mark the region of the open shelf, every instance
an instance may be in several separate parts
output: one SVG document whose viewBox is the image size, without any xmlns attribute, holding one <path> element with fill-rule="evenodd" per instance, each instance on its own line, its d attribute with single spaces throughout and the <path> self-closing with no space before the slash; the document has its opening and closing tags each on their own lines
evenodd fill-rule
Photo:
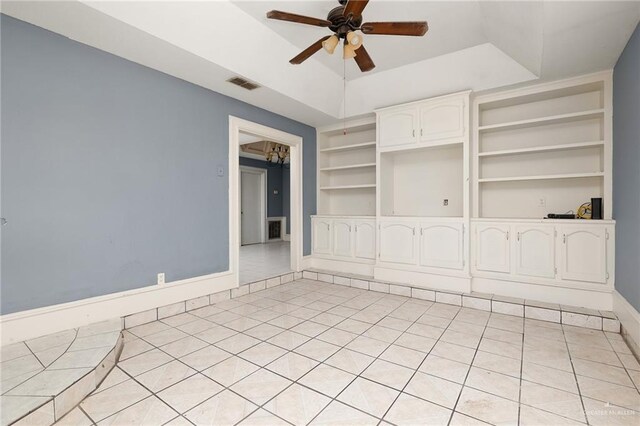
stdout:
<svg viewBox="0 0 640 426">
<path fill-rule="evenodd" d="M 483 178 L 477 180 L 481 183 L 488 182 L 501 182 L 522 181 L 541 180 L 564 179 L 587 178 L 596 177 L 600 177 L 604 176 L 604 172 L 592 172 L 590 173 L 584 173 L 562 174 L 551 175 L 529 176 L 508 177 L 490 178 Z"/>
<path fill-rule="evenodd" d="M 374 184 L 362 184 L 358 185 L 350 185 L 330 186 L 320 187 L 320 190 L 340 190 L 355 189 L 374 188 L 377 186 Z"/>
<path fill-rule="evenodd" d="M 370 147 L 375 147 L 376 143 L 375 141 L 371 142 L 367 142 L 347 145 L 335 147 L 321 149 L 320 152 L 334 152 L 345 151 Z"/>
<path fill-rule="evenodd" d="M 506 130 L 530 127 L 567 122 L 584 119 L 589 119 L 604 116 L 604 109 L 597 109 L 592 110 L 549 116 L 531 119 L 514 121 L 510 122 L 488 125 L 478 127 L 479 132 Z"/>
<path fill-rule="evenodd" d="M 479 157 L 500 156 L 504 155 L 521 154 L 551 151 L 568 150 L 592 147 L 600 146 L 604 146 L 604 141 L 595 141 L 591 142 L 586 142 L 566 144 L 533 147 L 529 148 L 515 149 L 482 152 L 478 154 Z"/>
<path fill-rule="evenodd" d="M 355 164 L 353 165 L 340 166 L 328 167 L 320 168 L 320 171 L 327 171 L 346 170 L 362 168 L 375 167 L 376 163 L 374 162 L 372 163 Z"/>
</svg>

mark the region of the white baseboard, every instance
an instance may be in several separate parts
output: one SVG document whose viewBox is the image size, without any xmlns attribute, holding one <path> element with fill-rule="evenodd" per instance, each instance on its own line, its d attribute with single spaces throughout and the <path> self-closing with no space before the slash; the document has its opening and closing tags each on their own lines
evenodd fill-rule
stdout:
<svg viewBox="0 0 640 426">
<path fill-rule="evenodd" d="M 374 263 L 361 263 L 331 259 L 326 259 L 312 256 L 311 263 L 313 269 L 335 271 L 350 274 L 362 275 L 364 276 L 373 277 Z"/>
<path fill-rule="evenodd" d="M 374 269 L 374 275 L 375 279 L 385 282 L 409 284 L 413 287 L 441 290 L 449 292 L 470 293 L 471 289 L 471 278 L 432 274 L 420 272 L 387 268 L 376 266 Z"/>
<path fill-rule="evenodd" d="M 491 278 L 472 277 L 472 291 L 511 297 L 533 300 L 550 303 L 584 307 L 598 310 L 611 311 L 613 306 L 612 296 L 612 292 L 602 292 L 562 287 L 558 287 L 513 281 L 496 280 Z"/>
<path fill-rule="evenodd" d="M 613 311 L 617 316 L 624 330 L 623 334 L 638 357 L 640 357 L 640 313 L 617 291 L 613 291 Z"/>
<path fill-rule="evenodd" d="M 176 281 L 162 285 L 152 286 L 45 307 L 0 316 L 1 344 L 4 345 L 90 324 L 108 319 L 116 318 L 190 299 L 238 287 L 238 276 L 227 271 L 219 273 L 213 274 Z"/>
</svg>

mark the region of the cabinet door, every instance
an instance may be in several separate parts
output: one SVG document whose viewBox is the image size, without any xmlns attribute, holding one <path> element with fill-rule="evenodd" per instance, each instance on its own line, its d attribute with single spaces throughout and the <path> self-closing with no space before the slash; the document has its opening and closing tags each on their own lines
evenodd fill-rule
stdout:
<svg viewBox="0 0 640 426">
<path fill-rule="evenodd" d="M 462 269 L 464 266 L 463 251 L 463 225 L 454 223 L 433 223 L 429 224 L 425 223 L 420 226 L 420 262 L 421 266 L 436 267 L 454 269 Z"/>
<path fill-rule="evenodd" d="M 352 257 L 352 226 L 351 221 L 339 219 L 333 221 L 333 255 L 341 257 Z"/>
<path fill-rule="evenodd" d="M 520 275 L 550 278 L 555 278 L 555 228 L 551 226 L 540 225 L 532 226 L 523 225 L 515 227 L 516 235 L 516 249 L 515 272 Z"/>
<path fill-rule="evenodd" d="M 354 252 L 356 258 L 367 259 L 375 259 L 375 221 L 354 221 L 355 238 L 354 236 L 355 243 Z"/>
<path fill-rule="evenodd" d="M 379 147 L 386 147 L 416 143 L 416 131 L 418 118 L 416 108 L 409 108 L 404 110 L 384 112 L 380 114 L 378 123 Z"/>
<path fill-rule="evenodd" d="M 313 233 L 312 237 L 313 241 L 313 250 L 315 254 L 331 254 L 332 250 L 332 240 L 331 221 L 326 219 L 318 218 L 314 218 L 313 223 Z"/>
<path fill-rule="evenodd" d="M 465 124 L 464 120 L 465 114 L 465 100 L 460 98 L 424 104 L 420 109 L 420 141 L 424 142 L 457 137 L 462 137 L 465 133 Z"/>
<path fill-rule="evenodd" d="M 607 262 L 606 255 L 606 230 L 602 227 L 592 226 L 574 227 L 562 227 L 561 275 L 562 279 L 582 281 L 598 283 L 606 283 L 607 279 L 607 273 L 606 266 Z"/>
<path fill-rule="evenodd" d="M 379 244 L 380 250 L 380 261 L 405 264 L 416 264 L 415 241 L 415 224 L 398 222 L 398 223 L 389 222 L 380 224 Z"/>
<path fill-rule="evenodd" d="M 510 273 L 510 245 L 509 241 L 510 235 L 510 227 L 507 225 L 491 224 L 478 224 L 476 228 L 476 269 L 483 271 Z"/>
</svg>

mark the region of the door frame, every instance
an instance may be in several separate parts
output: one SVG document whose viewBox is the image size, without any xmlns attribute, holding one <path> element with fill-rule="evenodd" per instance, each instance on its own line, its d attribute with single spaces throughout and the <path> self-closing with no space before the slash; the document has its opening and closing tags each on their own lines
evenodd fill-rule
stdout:
<svg viewBox="0 0 640 426">
<path fill-rule="evenodd" d="M 238 179 L 239 185 L 238 187 L 240 192 L 239 195 L 241 202 L 241 189 L 242 191 L 241 175 L 242 171 L 260 175 L 260 226 L 260 243 L 266 243 L 266 231 L 267 209 L 267 189 L 268 185 L 267 181 L 268 177 L 267 173 L 267 169 L 240 165 L 239 168 L 239 175 Z M 239 213 L 240 229 L 239 240 L 241 245 L 242 237 L 242 218 L 241 216 L 242 210 L 240 206 Z"/>
<path fill-rule="evenodd" d="M 239 285 L 240 228 L 239 217 L 240 206 L 239 191 L 239 152 L 240 142 L 239 137 L 241 131 L 248 132 L 285 145 L 290 146 L 290 245 L 290 266 L 293 271 L 300 272 L 303 258 L 303 215 L 302 211 L 303 189 L 303 138 L 298 136 L 230 115 L 229 120 L 229 270 L 232 274 L 236 284 Z"/>
</svg>

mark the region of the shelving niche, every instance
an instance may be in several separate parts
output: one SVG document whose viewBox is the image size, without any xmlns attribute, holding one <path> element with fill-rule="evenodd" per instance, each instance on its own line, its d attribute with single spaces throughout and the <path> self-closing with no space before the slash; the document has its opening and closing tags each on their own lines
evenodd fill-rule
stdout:
<svg viewBox="0 0 640 426">
<path fill-rule="evenodd" d="M 578 206 L 594 197 L 605 199 L 605 218 L 610 218 L 610 169 L 611 119 L 609 79 L 600 75 L 585 78 L 580 82 L 564 82 L 476 97 L 474 104 L 474 124 L 475 128 L 474 149 L 474 216 L 486 218 L 540 218 L 551 212 L 560 213 L 576 210 Z"/>
<path fill-rule="evenodd" d="M 463 187 L 464 168 L 462 143 L 450 144 L 427 148 L 384 152 L 380 152 L 380 201 L 381 216 L 457 217 L 462 217 L 464 204 Z"/>
<path fill-rule="evenodd" d="M 346 125 L 346 135 L 342 127 L 318 132 L 318 215 L 355 216 L 375 216 L 376 194 L 376 143 L 375 124 L 374 119 Z"/>
</svg>

